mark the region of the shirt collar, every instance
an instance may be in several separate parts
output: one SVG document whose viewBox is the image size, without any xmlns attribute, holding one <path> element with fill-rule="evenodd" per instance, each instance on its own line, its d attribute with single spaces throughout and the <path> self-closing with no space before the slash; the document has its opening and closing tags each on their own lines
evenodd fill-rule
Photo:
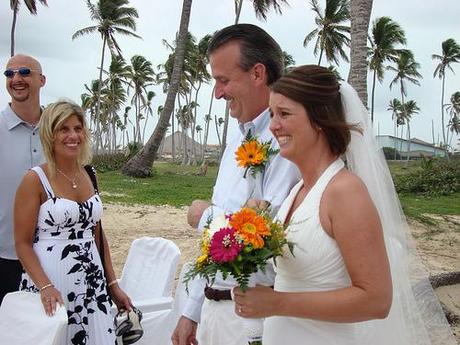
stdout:
<svg viewBox="0 0 460 345">
<path fill-rule="evenodd" d="M 261 131 L 261 129 L 265 128 L 270 118 L 269 113 L 269 108 L 267 108 L 261 113 L 253 120 L 245 123 L 239 123 L 239 129 L 243 136 L 246 136 L 249 130 L 251 130 L 251 133 L 254 137 L 255 133 L 257 133 Z"/>
<path fill-rule="evenodd" d="M 32 128 L 36 128 L 38 126 L 33 126 L 28 123 L 20 118 L 12 109 L 10 104 L 9 103 L 3 113 L 4 118 L 7 125 L 8 130 L 11 130 L 18 126 L 18 125 L 23 124 L 27 126 Z"/>
</svg>

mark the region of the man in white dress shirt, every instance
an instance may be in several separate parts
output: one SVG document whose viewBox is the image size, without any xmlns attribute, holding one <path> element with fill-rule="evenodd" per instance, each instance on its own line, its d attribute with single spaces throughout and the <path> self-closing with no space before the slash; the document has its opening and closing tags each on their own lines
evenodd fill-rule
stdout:
<svg viewBox="0 0 460 345">
<path fill-rule="evenodd" d="M 280 77 L 283 70 L 283 57 L 281 49 L 271 36 L 259 27 L 248 24 L 238 24 L 224 28 L 215 34 L 209 44 L 208 53 L 213 78 L 216 82 L 215 89 L 215 97 L 229 102 L 230 115 L 239 122 L 239 130 L 226 146 L 221 162 L 212 198 L 212 204 L 202 200 L 195 200 L 189 208 L 188 223 L 201 231 L 210 217 L 225 213 L 237 211 L 250 199 L 264 200 L 270 203 L 274 213 L 288 195 L 290 190 L 301 178 L 295 166 L 277 154 L 271 158 L 262 175 L 255 179 L 250 174 L 244 179 L 244 169 L 237 166 L 235 152 L 249 131 L 262 142 L 272 140 L 272 146 L 278 149 L 278 144 L 269 130 L 270 115 L 268 107 L 270 90 L 269 86 Z M 242 321 L 234 312 L 234 305 L 230 297 L 230 289 L 237 285 L 235 280 L 230 277 L 225 280 L 218 276 L 212 288 L 207 287 L 204 280 L 196 279 L 189 286 L 190 294 L 172 337 L 173 345 L 188 345 L 192 344 L 209 345 L 246 345 L 247 341 L 242 331 Z M 251 277 L 251 282 L 271 286 L 275 276 L 272 267 L 267 267 L 266 273 L 258 272 Z"/>
<path fill-rule="evenodd" d="M 0 274 L 2 278 L 0 282 L 0 305 L 6 293 L 18 290 L 22 271 L 22 267 L 16 255 L 13 234 L 13 204 L 17 188 L 27 170 L 44 162 L 43 154 L 38 132 L 37 124 L 40 118 L 41 111 L 40 104 L 40 89 L 45 83 L 45 77 L 42 73 L 41 65 L 37 60 L 29 56 L 19 54 L 9 58 L 4 73 L 6 80 L 6 88 L 11 97 L 11 101 L 0 114 L 0 161 L 2 165 L 0 176 Z"/>
</svg>

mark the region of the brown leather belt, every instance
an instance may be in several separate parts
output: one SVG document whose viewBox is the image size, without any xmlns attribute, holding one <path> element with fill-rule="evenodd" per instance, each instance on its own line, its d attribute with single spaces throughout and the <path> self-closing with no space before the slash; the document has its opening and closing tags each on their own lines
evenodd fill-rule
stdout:
<svg viewBox="0 0 460 345">
<path fill-rule="evenodd" d="M 231 300 L 231 290 L 227 289 L 224 290 L 214 289 L 210 287 L 206 286 L 204 290 L 205 297 L 210 300 L 218 301 L 225 300 Z"/>
</svg>

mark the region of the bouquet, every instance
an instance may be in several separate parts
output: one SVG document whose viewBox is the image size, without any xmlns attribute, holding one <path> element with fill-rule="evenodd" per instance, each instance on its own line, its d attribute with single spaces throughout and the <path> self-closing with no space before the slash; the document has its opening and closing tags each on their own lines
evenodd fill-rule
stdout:
<svg viewBox="0 0 460 345">
<path fill-rule="evenodd" d="M 259 270 L 264 272 L 268 259 L 274 259 L 276 265 L 276 258 L 282 255 L 286 245 L 292 253 L 294 245 L 285 238 L 285 225 L 271 217 L 268 209 L 259 209 L 243 208 L 236 212 L 226 215 L 221 215 L 209 220 L 208 224 L 204 229 L 200 243 L 200 255 L 185 276 L 185 283 L 198 276 L 207 280 L 208 284 L 212 285 L 218 272 L 220 272 L 225 280 L 229 275 L 233 277 L 243 291 L 247 289 L 251 274 Z M 245 331 L 248 336 L 249 344 L 261 344 L 263 319 L 255 319 L 258 324 L 254 325 L 254 319 L 246 319 Z"/>
<path fill-rule="evenodd" d="M 238 148 L 235 153 L 235 157 L 239 167 L 245 168 L 244 177 L 245 179 L 248 172 L 254 177 L 256 176 L 258 172 L 263 172 L 267 163 L 272 155 L 278 154 L 279 150 L 271 148 L 272 140 L 264 142 L 259 142 L 256 137 L 252 136 L 251 131 L 249 131 L 242 143 Z"/>
</svg>

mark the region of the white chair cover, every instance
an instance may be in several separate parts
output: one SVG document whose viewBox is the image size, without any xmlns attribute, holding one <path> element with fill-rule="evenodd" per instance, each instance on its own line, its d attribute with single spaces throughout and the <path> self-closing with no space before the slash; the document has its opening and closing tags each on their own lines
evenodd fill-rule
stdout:
<svg viewBox="0 0 460 345">
<path fill-rule="evenodd" d="M 143 237 L 133 241 L 130 248 L 126 262 L 123 269 L 120 281 L 120 285 L 124 291 L 128 293 L 133 302 L 162 297 L 171 297 L 176 272 L 180 257 L 180 250 L 172 241 L 162 238 Z"/>
<path fill-rule="evenodd" d="M 0 310 L 0 344 L 28 345 L 32 344 L 37 345 L 54 345 L 61 344 L 64 339 L 68 320 L 65 306 L 58 306 L 55 314 L 50 317 L 46 315 L 39 294 L 25 291 L 9 293 L 4 297 Z"/>
</svg>

